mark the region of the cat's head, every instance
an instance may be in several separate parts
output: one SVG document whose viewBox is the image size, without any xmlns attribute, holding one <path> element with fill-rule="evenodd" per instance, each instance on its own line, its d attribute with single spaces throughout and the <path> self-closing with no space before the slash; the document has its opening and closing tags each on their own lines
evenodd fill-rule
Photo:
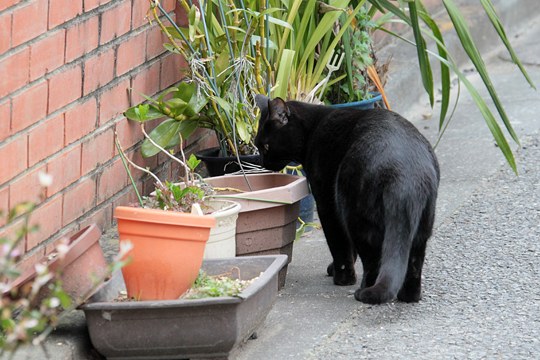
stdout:
<svg viewBox="0 0 540 360">
<path fill-rule="evenodd" d="M 281 170 L 290 162 L 296 159 L 303 137 L 298 126 L 295 126 L 294 119 L 286 102 L 280 98 L 271 99 L 262 95 L 257 95 L 255 99 L 257 104 L 261 111 L 257 135 L 255 139 L 255 144 L 259 150 L 263 166 L 267 169 L 275 171 Z"/>
</svg>

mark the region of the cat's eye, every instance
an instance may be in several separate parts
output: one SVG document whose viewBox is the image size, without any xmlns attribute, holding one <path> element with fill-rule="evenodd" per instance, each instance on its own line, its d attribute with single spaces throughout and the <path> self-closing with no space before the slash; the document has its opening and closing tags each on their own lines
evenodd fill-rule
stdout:
<svg viewBox="0 0 540 360">
<path fill-rule="evenodd" d="M 269 149 L 269 144 L 264 144 L 263 146 L 265 151 L 268 151 Z"/>
</svg>

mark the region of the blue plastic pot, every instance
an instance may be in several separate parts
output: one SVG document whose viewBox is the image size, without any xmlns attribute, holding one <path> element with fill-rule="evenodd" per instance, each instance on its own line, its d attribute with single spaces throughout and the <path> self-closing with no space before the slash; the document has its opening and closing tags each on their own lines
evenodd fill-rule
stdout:
<svg viewBox="0 0 540 360">
<path fill-rule="evenodd" d="M 375 103 L 382 100 L 382 96 L 380 93 L 376 92 L 377 93 L 373 93 L 373 97 L 370 99 L 360 101 L 337 104 L 329 105 L 334 108 L 338 108 L 342 109 L 349 108 L 362 110 L 373 109 L 375 105 Z"/>
</svg>

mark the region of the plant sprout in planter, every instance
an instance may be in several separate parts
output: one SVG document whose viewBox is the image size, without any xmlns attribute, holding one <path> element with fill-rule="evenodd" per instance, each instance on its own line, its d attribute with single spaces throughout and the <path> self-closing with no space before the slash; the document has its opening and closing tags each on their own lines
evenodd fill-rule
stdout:
<svg viewBox="0 0 540 360">
<path fill-rule="evenodd" d="M 156 143 L 147 133 L 142 122 L 141 128 L 146 140 L 174 161 L 180 164 L 184 170 L 183 185 L 167 182 L 162 182 L 157 176 L 147 169 L 139 166 L 126 157 L 126 155 L 116 135 L 116 146 L 118 150 L 122 161 L 138 199 L 139 205 L 143 208 L 151 208 L 171 211 L 188 212 L 194 212 L 203 215 L 200 207 L 205 197 L 213 194 L 213 189 L 207 184 L 197 180 L 195 170 L 201 162 L 192 154 L 187 160 L 183 150 L 181 134 L 178 134 L 178 143 L 180 146 L 180 159 L 176 157 Z M 141 196 L 137 188 L 128 166 L 128 163 L 135 168 L 144 172 L 151 176 L 155 181 L 155 191 L 153 196 L 145 197 Z M 139 105 L 137 113 L 145 112 L 144 108 L 148 105 Z"/>
</svg>

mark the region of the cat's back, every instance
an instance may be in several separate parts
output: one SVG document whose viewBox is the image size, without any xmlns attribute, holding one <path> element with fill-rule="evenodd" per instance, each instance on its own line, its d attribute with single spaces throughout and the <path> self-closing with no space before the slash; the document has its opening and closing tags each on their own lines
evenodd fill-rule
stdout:
<svg viewBox="0 0 540 360">
<path fill-rule="evenodd" d="M 397 171 L 403 176 L 410 176 L 415 177 L 421 173 L 429 173 L 438 177 L 438 164 L 432 148 L 429 142 L 417 129 L 413 124 L 398 114 L 384 109 L 374 109 L 362 111 L 352 111 L 344 113 L 342 119 L 348 124 L 349 132 L 348 147 L 343 160 L 354 164 L 365 171 L 375 172 L 383 169 Z"/>
</svg>

